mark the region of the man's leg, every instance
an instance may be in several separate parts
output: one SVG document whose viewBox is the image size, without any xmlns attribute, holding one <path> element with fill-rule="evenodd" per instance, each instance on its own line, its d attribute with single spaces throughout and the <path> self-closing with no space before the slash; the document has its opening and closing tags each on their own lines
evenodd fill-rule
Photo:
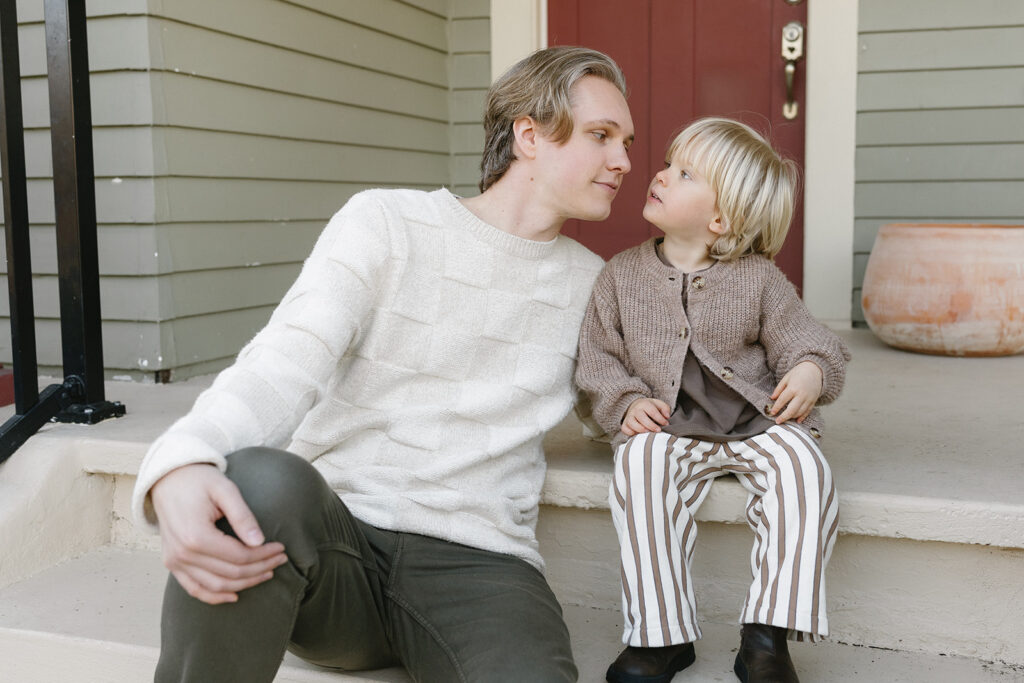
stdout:
<svg viewBox="0 0 1024 683">
<path fill-rule="evenodd" d="M 227 476 L 236 483 L 268 540 L 283 542 L 289 562 L 276 569 L 272 579 L 240 593 L 238 603 L 211 606 L 189 596 L 171 575 L 165 593 L 161 627 L 162 652 L 155 677 L 159 683 L 174 681 L 270 682 L 278 669 L 286 647 L 307 660 L 321 665 L 350 669 L 377 668 L 394 662 L 385 632 L 383 592 L 375 557 L 358 523 L 311 464 L 290 453 L 273 449 L 249 448 L 228 456 Z M 222 519 L 222 529 L 231 532 Z"/>
<path fill-rule="evenodd" d="M 385 588 L 394 649 L 414 680 L 423 683 L 557 683 L 577 681 L 577 671 L 573 662 L 569 636 L 560 607 L 541 573 L 522 559 L 413 534 L 396 534 L 392 568 Z M 370 531 L 371 544 L 376 536 Z"/>
</svg>

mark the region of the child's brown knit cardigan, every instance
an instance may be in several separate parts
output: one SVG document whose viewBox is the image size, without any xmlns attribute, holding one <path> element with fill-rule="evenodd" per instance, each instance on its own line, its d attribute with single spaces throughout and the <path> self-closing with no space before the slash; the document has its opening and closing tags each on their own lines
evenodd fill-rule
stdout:
<svg viewBox="0 0 1024 683">
<path fill-rule="evenodd" d="M 842 388 L 849 351 L 839 337 L 812 317 L 785 276 L 768 258 L 750 255 L 733 261 L 718 263 L 708 270 L 686 275 L 659 260 L 653 239 L 614 256 L 598 277 L 582 327 L 576 381 L 590 396 L 595 420 L 610 434 L 617 433 L 629 404 L 641 397 L 659 398 L 675 409 L 683 362 L 689 347 L 700 361 L 766 415 L 771 405 L 770 395 L 781 378 L 800 361 L 811 360 L 821 368 L 824 380 L 819 405 L 835 400 Z M 824 425 L 816 407 L 802 425 L 818 431 Z M 681 304 L 682 287 L 688 287 L 687 316 Z"/>
</svg>

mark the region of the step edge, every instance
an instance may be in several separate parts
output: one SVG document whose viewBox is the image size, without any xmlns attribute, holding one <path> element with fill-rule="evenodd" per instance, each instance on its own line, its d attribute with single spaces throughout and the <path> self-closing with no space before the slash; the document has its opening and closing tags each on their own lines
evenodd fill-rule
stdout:
<svg viewBox="0 0 1024 683">
<path fill-rule="evenodd" d="M 847 534 L 1015 548 L 1024 548 L 1024 505 L 1015 505 L 866 492 L 840 491 L 839 532 Z M 591 510 L 608 510 L 608 492 L 612 476 L 605 473 L 550 470 L 541 497 L 541 504 L 555 507 Z M 696 520 L 732 524 L 746 524 L 744 512 L 748 492 L 734 479 L 723 479 L 716 483 L 696 516 Z"/>
<path fill-rule="evenodd" d="M 88 649 L 112 658 L 132 658 L 138 660 L 149 660 L 155 665 L 159 656 L 159 647 L 142 645 L 43 631 L 5 627 L 0 627 L 0 641 L 4 650 L 12 651 L 16 646 L 29 644 L 36 647 L 52 645 L 55 649 L 65 650 L 72 649 Z M 348 681 L 355 683 L 393 683 L 397 680 L 393 669 L 352 673 L 310 669 L 291 665 L 286 662 L 280 666 L 274 683 L 341 683 Z"/>
<path fill-rule="evenodd" d="M 924 497 L 884 493 L 840 490 L 840 533 L 981 545 L 1024 549 L 1024 505 Z M 540 500 L 541 504 L 557 507 L 587 510 L 607 510 L 611 473 L 555 467 L 548 468 Z M 84 470 L 89 473 L 111 476 L 135 476 L 148 444 L 80 436 L 75 442 Z M 743 512 L 747 494 L 735 479 L 726 479 L 717 483 L 697 515 L 697 520 L 737 524 L 746 523 Z M 67 438 L 61 439 L 63 447 L 68 448 Z"/>
</svg>

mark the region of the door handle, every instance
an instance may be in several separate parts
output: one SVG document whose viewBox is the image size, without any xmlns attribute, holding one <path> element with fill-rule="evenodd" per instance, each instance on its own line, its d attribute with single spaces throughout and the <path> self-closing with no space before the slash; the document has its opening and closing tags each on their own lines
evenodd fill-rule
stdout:
<svg viewBox="0 0 1024 683">
<path fill-rule="evenodd" d="M 804 26 L 795 20 L 785 25 L 782 30 L 782 57 L 785 62 L 784 69 L 784 76 L 786 88 L 786 101 L 783 106 L 783 117 L 789 120 L 795 119 L 798 114 L 798 104 L 795 98 L 794 86 L 796 71 L 796 63 L 803 57 L 804 37 Z"/>
</svg>

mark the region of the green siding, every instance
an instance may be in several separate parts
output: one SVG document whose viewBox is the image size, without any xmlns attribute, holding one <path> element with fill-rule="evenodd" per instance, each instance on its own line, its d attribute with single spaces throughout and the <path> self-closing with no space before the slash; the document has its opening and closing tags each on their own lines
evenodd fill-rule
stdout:
<svg viewBox="0 0 1024 683">
<path fill-rule="evenodd" d="M 452 191 L 462 196 L 473 196 L 479 193 L 480 158 L 483 147 L 483 135 L 481 120 L 486 91 L 490 83 L 490 35 L 489 2 L 454 1 L 452 9 L 451 38 L 451 90 L 449 98 L 450 134 Z"/>
<path fill-rule="evenodd" d="M 300 267 L 327 219 L 354 193 L 370 187 L 395 186 L 432 189 L 444 184 L 465 195 L 475 194 L 482 138 L 481 109 L 489 78 L 489 2 L 483 0 L 325 0 L 89 0 L 88 17 L 105 362 L 109 375 L 152 380 L 154 371 L 171 371 L 176 379 L 223 368 L 263 324 Z M 45 51 L 42 2 L 19 0 L 21 50 L 40 363 L 45 368 L 59 365 L 60 353 Z M 11 359 L 7 321 L 0 332 L 0 362 Z M 9 309 L 4 295 L 0 316 Z"/>
<path fill-rule="evenodd" d="M 964 28 L 1024 25 L 1024 4 L 1016 0 L 916 0 L 859 0 L 859 30 L 863 33 L 927 30 L 934 29 L 956 31 Z"/>
<path fill-rule="evenodd" d="M 859 289 L 878 227 L 890 222 L 981 222 L 1001 224 L 1024 223 L 1024 4 L 1011 0 L 985 0 L 967 3 L 950 0 L 904 0 L 896 4 L 885 0 L 860 0 L 854 264 L 854 323 L 863 323 Z"/>
<path fill-rule="evenodd" d="M 1015 143 L 1024 142 L 1024 111 L 1020 108 L 1004 108 L 982 109 L 972 107 L 961 109 L 888 111 L 878 112 L 860 112 L 857 117 L 856 137 L 859 148 L 892 145 L 935 145 L 965 143 Z"/>
</svg>

